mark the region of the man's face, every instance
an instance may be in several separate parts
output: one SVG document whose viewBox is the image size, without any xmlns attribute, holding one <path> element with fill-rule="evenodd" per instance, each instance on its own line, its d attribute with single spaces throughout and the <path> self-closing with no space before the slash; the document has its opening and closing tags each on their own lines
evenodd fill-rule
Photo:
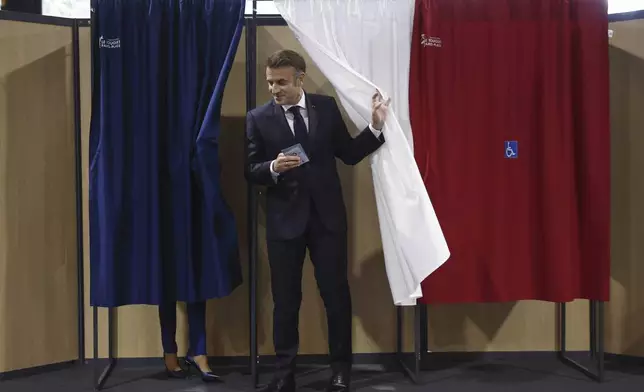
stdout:
<svg viewBox="0 0 644 392">
<path fill-rule="evenodd" d="M 298 103 L 301 97 L 304 74 L 302 73 L 297 74 L 295 68 L 288 66 L 290 67 L 270 68 L 266 67 L 266 79 L 268 84 L 268 88 L 276 103 L 282 105 L 293 105 Z"/>
</svg>

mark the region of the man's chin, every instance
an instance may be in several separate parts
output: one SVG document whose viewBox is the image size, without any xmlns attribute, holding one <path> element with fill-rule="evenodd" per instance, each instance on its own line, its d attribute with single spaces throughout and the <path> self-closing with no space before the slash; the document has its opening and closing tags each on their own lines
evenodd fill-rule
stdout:
<svg viewBox="0 0 644 392">
<path fill-rule="evenodd" d="M 274 97 L 275 102 L 278 104 L 284 104 L 285 98 L 283 97 Z"/>
</svg>

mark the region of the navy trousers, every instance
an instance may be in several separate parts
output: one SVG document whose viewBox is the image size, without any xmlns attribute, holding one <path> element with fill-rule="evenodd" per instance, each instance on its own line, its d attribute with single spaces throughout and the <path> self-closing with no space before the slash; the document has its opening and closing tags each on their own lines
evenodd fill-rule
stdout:
<svg viewBox="0 0 644 392">
<path fill-rule="evenodd" d="M 189 338 L 190 346 L 188 350 L 187 356 L 192 356 L 207 355 L 206 348 L 206 302 L 201 301 L 187 304 L 187 308 L 189 328 Z M 159 315 L 161 330 L 163 350 L 165 354 L 177 354 L 176 333 L 177 318 L 176 311 L 176 302 L 163 302 L 159 307 Z"/>
</svg>

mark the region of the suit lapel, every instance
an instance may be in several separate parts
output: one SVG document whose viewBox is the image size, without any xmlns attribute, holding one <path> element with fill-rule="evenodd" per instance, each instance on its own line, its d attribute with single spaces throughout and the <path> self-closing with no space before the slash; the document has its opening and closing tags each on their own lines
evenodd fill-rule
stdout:
<svg viewBox="0 0 644 392">
<path fill-rule="evenodd" d="M 309 140 L 314 140 L 318 129 L 318 115 L 317 111 L 316 104 L 313 100 L 313 97 L 307 93 L 306 98 L 307 96 L 306 102 L 307 110 L 309 117 Z M 315 144 L 310 144 L 311 147 Z"/>
</svg>

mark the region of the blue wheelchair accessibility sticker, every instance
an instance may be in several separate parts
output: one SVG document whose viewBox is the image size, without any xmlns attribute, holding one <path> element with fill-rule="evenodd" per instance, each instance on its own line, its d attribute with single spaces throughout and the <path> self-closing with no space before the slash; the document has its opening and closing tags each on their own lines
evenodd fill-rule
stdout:
<svg viewBox="0 0 644 392">
<path fill-rule="evenodd" d="M 504 154 L 507 159 L 517 159 L 518 157 L 518 141 L 505 141 L 505 150 Z"/>
</svg>

